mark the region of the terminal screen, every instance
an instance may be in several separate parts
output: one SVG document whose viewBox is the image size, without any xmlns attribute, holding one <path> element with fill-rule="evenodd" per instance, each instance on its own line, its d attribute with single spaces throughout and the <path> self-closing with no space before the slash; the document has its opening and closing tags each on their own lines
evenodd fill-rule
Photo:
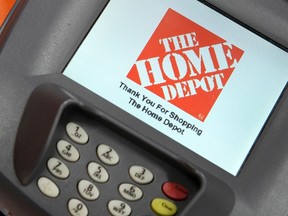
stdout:
<svg viewBox="0 0 288 216">
<path fill-rule="evenodd" d="M 168 136 L 185 147 L 233 175 L 237 175 L 270 114 L 286 85 L 288 78 L 288 56 L 286 52 L 202 3 L 197 1 L 185 0 L 180 1 L 172 0 L 147 0 L 143 1 L 127 0 L 116 1 L 112 0 L 87 35 L 67 66 L 64 70 L 64 75 L 70 78 Z"/>
</svg>

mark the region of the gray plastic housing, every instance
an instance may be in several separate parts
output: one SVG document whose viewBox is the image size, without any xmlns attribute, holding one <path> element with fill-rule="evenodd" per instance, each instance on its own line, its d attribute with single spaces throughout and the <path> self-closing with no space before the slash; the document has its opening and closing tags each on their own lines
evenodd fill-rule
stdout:
<svg viewBox="0 0 288 216">
<path fill-rule="evenodd" d="M 287 89 L 283 94 L 238 176 L 235 177 L 217 167 L 198 155 L 188 150 L 167 137 L 148 126 L 76 83 L 63 76 L 61 72 L 108 1 L 91 1 L 63 0 L 47 1 L 41 0 L 39 1 L 28 1 L 14 26 L 10 29 L 10 33 L 0 52 L 0 71 L 1 75 L 0 84 L 0 123 L 0 210 L 10 212 L 14 215 L 63 215 L 67 214 L 66 208 L 47 204 L 43 201 L 43 197 L 33 184 L 23 185 L 16 174 L 14 164 L 14 154 L 16 138 L 25 108 L 31 94 L 38 87 L 48 83 L 59 86 L 72 95 L 73 100 L 80 101 L 86 104 L 89 100 L 89 107 L 105 113 L 116 121 L 127 126 L 133 126 L 133 133 L 138 134 L 143 137 L 149 137 L 157 149 L 165 146 L 167 154 L 171 156 L 176 155 L 179 160 L 190 166 L 196 171 L 202 175 L 202 187 L 198 197 L 187 206 L 187 211 L 181 215 L 221 215 L 244 216 L 281 215 L 286 216 L 288 212 L 288 193 L 286 189 L 288 182 L 287 174 L 288 150 L 286 146 L 288 135 L 287 131 L 288 125 L 288 94 Z M 276 0 L 272 2 L 267 0 L 235 1 L 237 0 L 228 1 L 208 0 L 212 3 L 234 17 L 281 44 L 287 47 L 288 21 L 287 16 L 288 2 L 284 0 Z M 35 194 L 31 197 L 31 193 L 38 193 L 39 197 Z"/>
<path fill-rule="evenodd" d="M 101 197 L 93 202 L 86 202 L 92 215 L 97 213 L 103 215 L 108 214 L 106 203 L 113 199 L 120 199 L 116 188 L 122 183 L 131 181 L 128 174 L 128 168 L 133 165 L 149 166 L 155 176 L 151 185 L 143 186 L 142 189 L 145 195 L 142 200 L 128 203 L 132 206 L 132 215 L 149 214 L 153 213 L 150 207 L 150 202 L 155 198 L 163 196 L 161 192 L 162 184 L 167 181 L 181 183 L 189 190 L 189 199 L 176 203 L 178 208 L 177 215 L 208 215 L 216 212 L 221 215 L 227 215 L 231 210 L 234 204 L 234 195 L 231 189 L 221 181 L 196 169 L 178 154 L 169 150 L 164 146 L 152 141 L 151 137 L 143 136 L 132 129 L 133 125 L 126 125 L 117 121 L 101 110 L 93 108 L 89 103 L 81 100 L 62 88 L 52 84 L 44 84 L 39 86 L 34 90 L 27 103 L 21 120 L 16 138 L 13 157 L 16 176 L 20 182 L 20 189 L 42 208 L 52 215 L 67 215 L 67 203 L 70 198 L 79 197 L 76 186 L 80 179 L 88 179 L 86 167 L 89 162 L 96 160 L 96 152 L 97 140 L 104 140 L 120 153 L 120 162 L 114 167 L 106 167 L 111 176 L 106 184 L 97 184 Z M 80 152 L 80 159 L 74 164 L 66 162 L 72 174 L 65 180 L 56 179 L 48 172 L 46 163 L 50 157 L 59 157 L 56 151 L 56 144 L 60 139 L 69 140 L 64 129 L 69 121 L 85 126 L 85 130 L 89 131 L 91 141 L 84 147 L 77 146 Z M 37 187 L 37 180 L 43 176 L 51 178 L 61 188 L 59 197 L 52 199 L 44 196 Z M 55 209 L 48 208 L 52 203 Z"/>
</svg>

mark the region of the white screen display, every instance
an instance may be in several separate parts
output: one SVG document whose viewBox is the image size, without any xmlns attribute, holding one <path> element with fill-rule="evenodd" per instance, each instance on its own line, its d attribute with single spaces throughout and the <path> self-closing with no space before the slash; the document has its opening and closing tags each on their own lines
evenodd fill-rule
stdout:
<svg viewBox="0 0 288 216">
<path fill-rule="evenodd" d="M 173 139 L 187 148 L 220 167 L 233 175 L 237 174 L 279 97 L 286 85 L 288 78 L 288 57 L 286 52 L 213 10 L 200 2 L 188 0 L 147 0 L 143 1 L 127 0 L 112 0 L 92 28 L 64 71 L 65 75 Z"/>
</svg>

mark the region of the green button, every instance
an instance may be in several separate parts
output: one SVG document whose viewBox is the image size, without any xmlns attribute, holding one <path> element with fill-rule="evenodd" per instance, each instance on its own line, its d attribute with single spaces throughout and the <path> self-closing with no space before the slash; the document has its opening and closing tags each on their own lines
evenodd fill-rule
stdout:
<svg viewBox="0 0 288 216">
<path fill-rule="evenodd" d="M 165 199 L 160 198 L 156 198 L 152 201 L 151 206 L 152 210 L 158 215 L 163 216 L 174 216 L 176 214 L 177 210 L 177 206 L 173 203 Z"/>
</svg>

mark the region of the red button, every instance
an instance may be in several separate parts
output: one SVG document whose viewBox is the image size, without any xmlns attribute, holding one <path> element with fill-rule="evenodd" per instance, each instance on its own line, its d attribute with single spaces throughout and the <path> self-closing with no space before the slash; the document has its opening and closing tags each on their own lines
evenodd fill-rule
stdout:
<svg viewBox="0 0 288 216">
<path fill-rule="evenodd" d="M 187 198 L 189 193 L 187 189 L 182 185 L 174 182 L 167 182 L 163 184 L 162 188 L 162 192 L 169 198 L 175 200 L 183 200 Z"/>
</svg>

